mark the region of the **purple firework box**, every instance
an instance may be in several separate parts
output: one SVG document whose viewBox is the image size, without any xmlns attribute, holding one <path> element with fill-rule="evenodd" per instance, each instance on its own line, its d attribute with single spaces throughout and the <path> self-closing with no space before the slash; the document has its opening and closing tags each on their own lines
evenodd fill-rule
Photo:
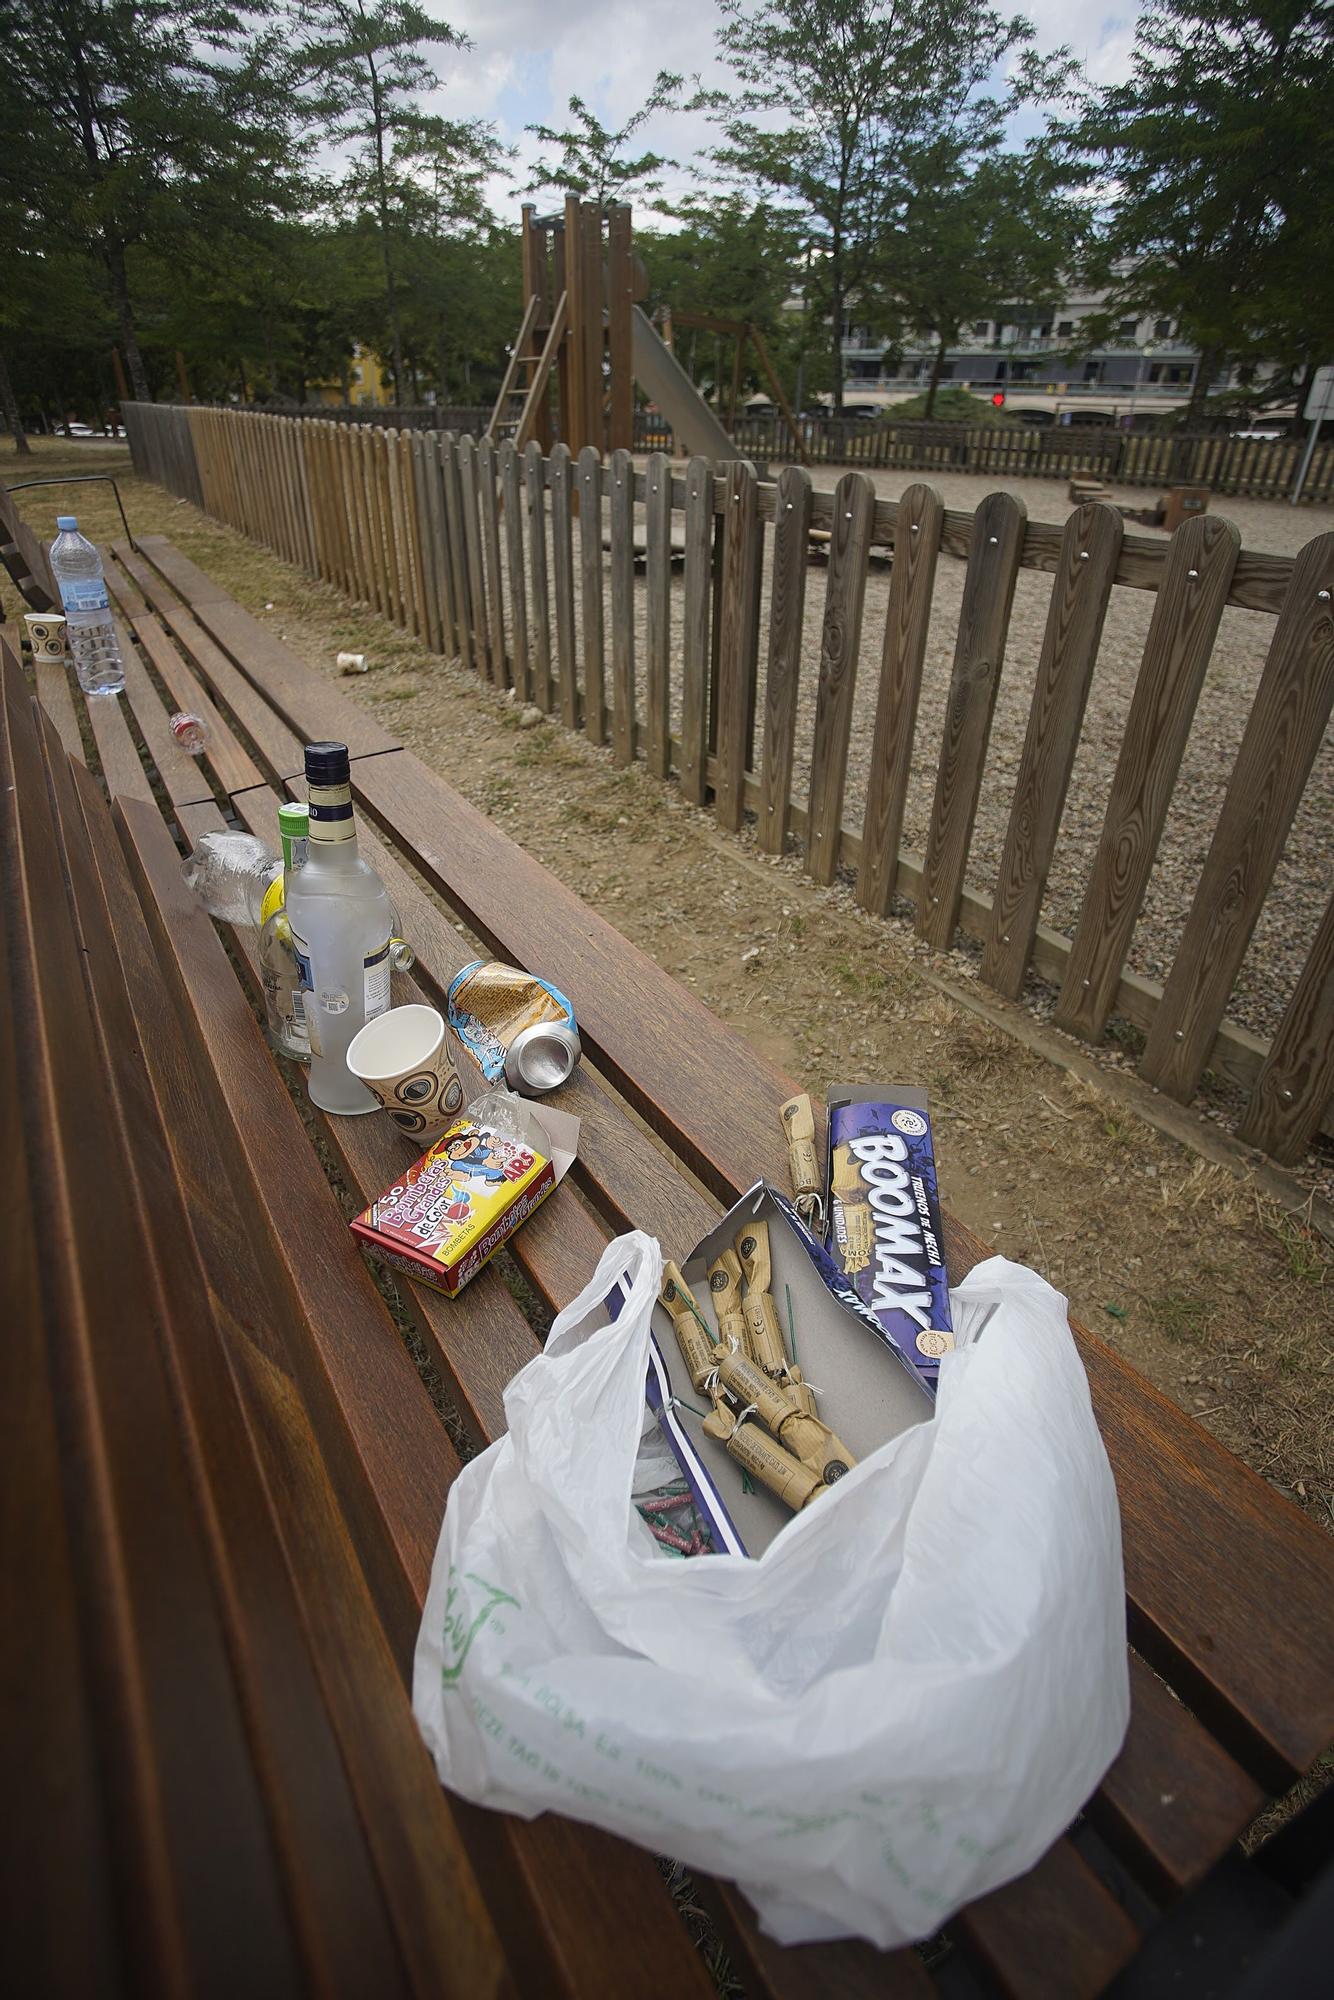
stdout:
<svg viewBox="0 0 1334 2000">
<path fill-rule="evenodd" d="M 840 1272 L 933 1395 L 937 1386 L 940 1355 L 954 1345 L 931 1125 L 926 1093 L 904 1084 L 831 1088 L 828 1094 L 828 1208 L 827 1247 Z"/>
</svg>

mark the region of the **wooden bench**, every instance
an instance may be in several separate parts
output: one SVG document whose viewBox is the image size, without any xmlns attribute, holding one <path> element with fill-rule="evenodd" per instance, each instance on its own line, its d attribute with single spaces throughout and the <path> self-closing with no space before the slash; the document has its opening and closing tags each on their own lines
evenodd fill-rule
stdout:
<svg viewBox="0 0 1334 2000">
<path fill-rule="evenodd" d="M 5 1517 L 6 1574 L 26 1615 L 5 1621 L 12 1693 L 44 1718 L 9 1800 L 26 1858 L 17 1953 L 63 1991 L 112 1962 L 124 1987 L 286 1991 L 319 1986 L 681 1995 L 714 1988 L 653 1858 L 592 1829 L 548 1816 L 527 1825 L 441 1794 L 412 1724 L 405 1681 L 440 1515 L 459 1458 L 432 1395 L 438 1383 L 474 1445 L 503 1430 L 502 1388 L 537 1340 L 502 1269 L 486 1271 L 459 1301 L 374 1280 L 344 1227 L 344 1212 L 388 1183 L 412 1149 L 382 1120 L 324 1120 L 290 1092 L 256 1025 L 243 936 L 223 941 L 180 881 L 178 848 L 231 819 L 273 841 L 278 798 L 299 793 L 303 740 L 346 739 L 366 838 L 420 956 L 414 983 L 433 1001 L 473 950 L 459 923 L 495 952 L 544 972 L 574 996 L 589 1060 L 562 1096 L 584 1123 L 573 1179 L 513 1240 L 513 1269 L 552 1312 L 582 1285 L 610 1234 L 634 1223 L 679 1252 L 759 1174 L 786 1174 L 776 1107 L 793 1086 L 165 541 L 108 562 L 125 635 L 127 698 L 77 709 L 69 683 L 47 675 L 33 705 L 12 656 L 4 665 L 5 915 L 11 958 L 0 1053 L 19 1197 L 6 1205 L 6 1277 L 25 1336 L 4 1360 L 23 1443 Z M 743 1898 L 727 1884 L 696 1884 L 746 1993 L 1090 1995 L 1190 1947 L 1196 1908 L 1237 1870 L 1237 1836 L 1334 1738 L 1334 1545 L 1084 1328 L 1076 1329 L 1123 1509 L 1133 1705 L 1128 1742 L 1080 1822 L 1029 1874 L 961 1912 L 932 1960 L 850 1944 L 781 1951 L 760 1936 Z M 203 762 L 182 755 L 166 724 L 176 706 L 200 709 L 211 725 Z M 951 1220 L 946 1250 L 957 1281 L 985 1248 Z M 81 759 L 85 726 L 116 804 L 109 809 Z"/>
</svg>

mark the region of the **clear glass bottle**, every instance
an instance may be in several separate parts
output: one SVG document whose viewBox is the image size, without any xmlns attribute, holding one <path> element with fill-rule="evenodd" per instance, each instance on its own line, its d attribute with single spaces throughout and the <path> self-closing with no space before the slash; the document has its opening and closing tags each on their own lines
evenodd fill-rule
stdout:
<svg viewBox="0 0 1334 2000">
<path fill-rule="evenodd" d="M 77 517 L 63 516 L 57 518 L 58 533 L 49 550 L 50 566 L 61 596 L 68 650 L 81 688 L 89 695 L 121 693 L 125 685 L 125 673 L 107 593 L 102 562 L 96 547 L 78 531 Z"/>
<path fill-rule="evenodd" d="M 299 973 L 311 1052 L 309 1087 L 312 1102 L 327 1112 L 357 1116 L 377 1109 L 376 1101 L 346 1066 L 346 1050 L 361 1027 L 387 1009 L 390 1002 L 390 941 L 393 925 L 390 901 L 379 876 L 359 852 L 351 798 L 349 753 L 345 744 L 308 744 L 304 757 L 310 815 L 305 865 L 293 872 L 287 888 L 286 913 Z"/>
</svg>

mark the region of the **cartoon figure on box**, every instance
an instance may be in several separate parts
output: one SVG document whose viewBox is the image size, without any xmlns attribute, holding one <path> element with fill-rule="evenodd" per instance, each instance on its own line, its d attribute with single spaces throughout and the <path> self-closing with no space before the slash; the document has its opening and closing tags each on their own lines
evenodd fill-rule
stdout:
<svg viewBox="0 0 1334 2000">
<path fill-rule="evenodd" d="M 501 1185 L 508 1176 L 505 1169 L 505 1149 L 485 1135 L 476 1132 L 459 1134 L 447 1140 L 443 1149 L 450 1161 L 456 1175 L 465 1175 L 487 1187 Z"/>
<path fill-rule="evenodd" d="M 450 1222 L 462 1222 L 470 1214 L 474 1197 L 521 1177 L 534 1162 L 534 1156 L 528 1149 L 477 1131 L 456 1134 L 444 1142 L 441 1152 L 450 1162 L 451 1172 L 450 1197 L 443 1212 Z"/>
</svg>

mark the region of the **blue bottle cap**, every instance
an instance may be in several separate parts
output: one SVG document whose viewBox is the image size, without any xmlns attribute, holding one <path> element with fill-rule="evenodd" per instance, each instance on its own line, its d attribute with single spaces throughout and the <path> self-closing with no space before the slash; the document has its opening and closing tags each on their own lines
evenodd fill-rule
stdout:
<svg viewBox="0 0 1334 2000">
<path fill-rule="evenodd" d="M 78 531 L 78 522 L 76 517 L 64 515 L 57 517 L 57 528 L 61 531 Z"/>
</svg>

